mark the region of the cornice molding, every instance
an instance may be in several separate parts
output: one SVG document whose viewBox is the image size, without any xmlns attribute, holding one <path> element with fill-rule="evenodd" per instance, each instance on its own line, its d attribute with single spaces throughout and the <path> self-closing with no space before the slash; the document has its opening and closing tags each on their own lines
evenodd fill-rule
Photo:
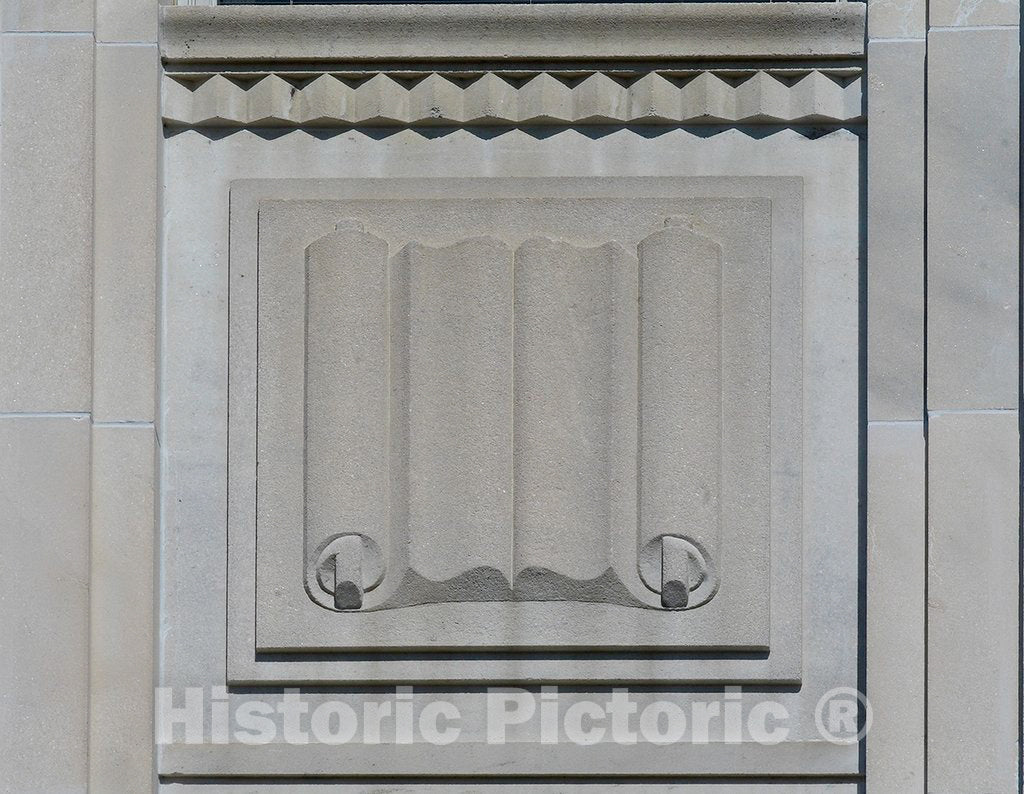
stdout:
<svg viewBox="0 0 1024 794">
<path fill-rule="evenodd" d="M 865 4 L 860 2 L 760 2 L 752 3 L 600 3 L 227 6 L 166 6 L 161 9 L 161 55 L 169 64 L 322 63 L 522 62 L 617 61 L 641 62 L 704 59 L 751 59 L 760 60 L 861 58 L 864 54 Z"/>
</svg>

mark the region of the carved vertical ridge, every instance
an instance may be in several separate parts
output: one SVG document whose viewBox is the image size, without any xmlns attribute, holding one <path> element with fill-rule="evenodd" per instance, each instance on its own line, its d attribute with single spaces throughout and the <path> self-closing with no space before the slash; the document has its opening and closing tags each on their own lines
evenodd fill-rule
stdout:
<svg viewBox="0 0 1024 794">
<path fill-rule="evenodd" d="M 377 74 L 355 88 L 355 122 L 370 125 L 404 125 L 410 120 L 409 109 L 409 91 L 385 74 Z"/>
<path fill-rule="evenodd" d="M 409 569 L 432 581 L 447 580 L 477 568 L 493 568 L 506 577 L 511 567 L 512 498 L 512 252 L 502 241 L 480 236 L 439 249 L 411 242 L 396 257 L 395 270 L 408 272 L 408 370 L 409 463 L 408 522 Z"/>
<path fill-rule="evenodd" d="M 628 116 L 630 120 L 636 122 L 662 123 L 679 122 L 682 117 L 682 103 L 680 91 L 674 84 L 664 77 L 655 73 L 649 73 L 632 84 L 628 90 L 629 109 Z"/>
<path fill-rule="evenodd" d="M 641 559 L 660 554 L 662 536 L 684 537 L 702 548 L 714 562 L 718 552 L 720 529 L 722 422 L 722 253 L 716 243 L 681 226 L 668 226 L 642 240 L 638 247 L 640 275 L 640 328 L 639 539 Z M 651 575 L 644 579 L 653 590 Z"/>
<path fill-rule="evenodd" d="M 467 87 L 463 95 L 464 106 L 463 111 L 465 122 L 469 124 L 513 124 L 519 120 L 519 91 L 505 80 L 492 73 L 486 73 Z"/>
<path fill-rule="evenodd" d="M 409 123 L 427 126 L 434 125 L 456 125 L 464 122 L 463 101 L 463 89 L 436 73 L 428 76 L 415 85 L 409 92 Z"/>
<path fill-rule="evenodd" d="M 518 106 L 520 123 L 539 124 L 569 124 L 574 120 L 575 114 L 572 89 L 549 73 L 541 73 L 529 81 L 519 89 Z"/>
<path fill-rule="evenodd" d="M 243 88 L 224 76 L 215 75 L 198 87 L 192 94 L 192 115 L 196 125 L 243 125 L 249 121 L 246 93 Z"/>
<path fill-rule="evenodd" d="M 703 72 L 688 82 L 681 88 L 681 117 L 684 121 L 712 123 L 732 121 L 736 114 L 736 94 L 734 88 L 719 77 L 711 73 Z"/>
<path fill-rule="evenodd" d="M 629 100 L 628 90 L 610 77 L 602 73 L 596 73 L 587 77 L 573 89 L 574 111 L 574 121 L 581 123 L 611 124 L 624 122 L 628 118 Z"/>
<path fill-rule="evenodd" d="M 388 264 L 389 290 L 388 302 L 390 338 L 389 353 L 390 396 L 389 403 L 389 456 L 392 475 L 390 492 L 391 506 L 390 536 L 392 540 L 389 561 L 394 573 L 386 582 L 381 594 L 382 599 L 391 596 L 401 585 L 410 566 L 410 439 L 411 423 L 410 400 L 411 273 L 409 265 L 409 245 L 391 256 Z"/>
<path fill-rule="evenodd" d="M 358 534 L 375 542 L 386 558 L 390 545 L 391 505 L 389 377 L 388 242 L 367 233 L 354 221 L 342 221 L 336 231 L 312 243 L 306 251 L 304 457 L 306 490 L 304 510 L 307 542 L 319 543 L 336 535 Z"/>
<path fill-rule="evenodd" d="M 245 93 L 248 123 L 258 126 L 285 126 L 294 125 L 300 122 L 295 106 L 296 91 L 292 85 L 277 75 L 271 74 L 261 79 Z"/>
<path fill-rule="evenodd" d="M 351 123 L 355 121 L 355 96 L 354 89 L 331 75 L 324 74 L 318 77 L 295 94 L 295 116 L 298 124 L 313 126 L 329 126 L 338 122 Z"/>
<path fill-rule="evenodd" d="M 589 249 L 545 238 L 524 241 L 515 253 L 514 411 L 513 574 L 531 568 L 549 571 L 577 581 L 593 579 L 619 564 L 612 545 L 617 536 L 635 537 L 635 486 L 630 473 L 635 471 L 635 298 L 636 258 L 615 242 Z"/>
</svg>

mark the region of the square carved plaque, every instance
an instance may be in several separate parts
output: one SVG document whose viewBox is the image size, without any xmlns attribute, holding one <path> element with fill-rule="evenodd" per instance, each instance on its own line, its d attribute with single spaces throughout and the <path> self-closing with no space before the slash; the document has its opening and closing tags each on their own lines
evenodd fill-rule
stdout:
<svg viewBox="0 0 1024 794">
<path fill-rule="evenodd" d="M 799 681 L 801 664 L 802 204 L 800 178 L 645 178 L 244 181 L 232 187 L 230 259 L 229 679 L 234 680 L 502 680 Z"/>
</svg>

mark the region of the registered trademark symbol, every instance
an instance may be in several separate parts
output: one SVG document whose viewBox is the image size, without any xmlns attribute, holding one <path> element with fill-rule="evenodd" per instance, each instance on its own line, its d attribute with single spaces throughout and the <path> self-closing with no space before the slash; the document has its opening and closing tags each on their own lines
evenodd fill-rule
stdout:
<svg viewBox="0 0 1024 794">
<path fill-rule="evenodd" d="M 873 716 L 871 707 L 865 695 L 856 689 L 849 687 L 837 687 L 826 692 L 818 701 L 815 712 L 815 721 L 819 734 L 828 742 L 839 745 L 855 744 L 867 734 L 871 727 Z"/>
</svg>

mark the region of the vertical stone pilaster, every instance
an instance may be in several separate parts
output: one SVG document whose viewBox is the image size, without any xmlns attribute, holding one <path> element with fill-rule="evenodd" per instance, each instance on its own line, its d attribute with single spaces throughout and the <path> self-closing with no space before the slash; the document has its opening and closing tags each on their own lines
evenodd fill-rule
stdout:
<svg viewBox="0 0 1024 794">
<path fill-rule="evenodd" d="M 0 788 L 18 792 L 86 791 L 88 779 L 88 715 L 90 560 L 89 512 L 93 234 L 93 0 L 14 0 L 0 4 L 0 315 L 4 327 L 0 339 L 0 616 L 0 681 L 0 747 L 4 747 Z"/>
<path fill-rule="evenodd" d="M 145 791 L 155 787 L 153 731 L 154 590 L 156 560 L 155 503 L 159 465 L 156 359 L 161 125 L 159 119 L 159 58 L 156 45 L 158 0 L 95 0 L 95 160 L 92 381 L 92 465 L 90 650 L 88 787 L 90 791 Z"/>
<path fill-rule="evenodd" d="M 866 780 L 869 791 L 925 792 L 925 559 L 926 555 L 924 398 L 925 316 L 925 64 L 926 0 L 870 0 L 868 7 L 867 148 L 867 514 L 866 693 L 873 710 L 874 724 L 866 739 Z M 900 648 L 897 662 L 892 651 Z"/>
<path fill-rule="evenodd" d="M 930 0 L 927 48 L 927 274 L 928 580 L 927 772 L 929 789 L 936 791 L 1015 791 L 1020 785 L 1019 642 L 1020 619 L 1019 314 L 1020 263 L 1019 106 L 1019 10 L 1017 2 Z M 950 590 L 964 583 L 968 589 L 957 597 Z"/>
</svg>

